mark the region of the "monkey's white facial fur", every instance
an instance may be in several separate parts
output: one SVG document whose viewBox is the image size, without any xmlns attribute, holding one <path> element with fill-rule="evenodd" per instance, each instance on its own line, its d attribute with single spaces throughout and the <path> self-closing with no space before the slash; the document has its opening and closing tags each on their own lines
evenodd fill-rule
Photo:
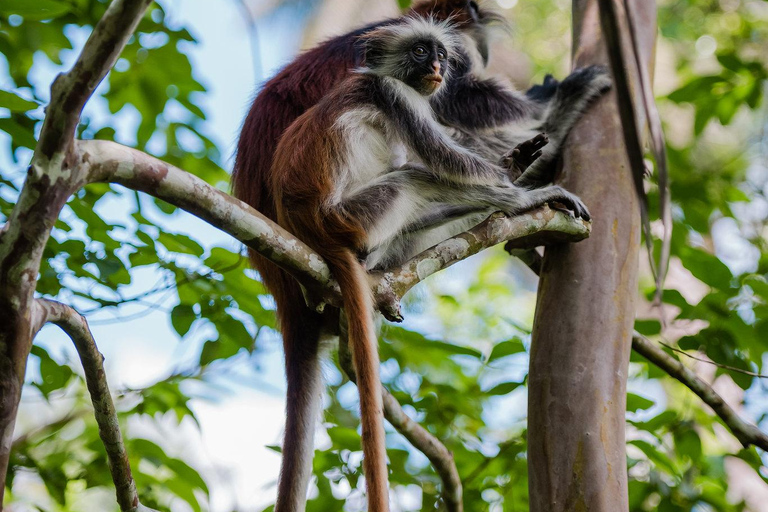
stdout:
<svg viewBox="0 0 768 512">
<path fill-rule="evenodd" d="M 437 92 L 449 74 L 451 65 L 461 58 L 464 52 L 460 51 L 462 40 L 460 35 L 454 28 L 450 21 L 437 21 L 430 17 L 411 16 L 396 24 L 383 26 L 364 35 L 365 51 L 365 67 L 360 71 L 394 78 L 403 82 L 421 94 L 427 96 Z"/>
</svg>

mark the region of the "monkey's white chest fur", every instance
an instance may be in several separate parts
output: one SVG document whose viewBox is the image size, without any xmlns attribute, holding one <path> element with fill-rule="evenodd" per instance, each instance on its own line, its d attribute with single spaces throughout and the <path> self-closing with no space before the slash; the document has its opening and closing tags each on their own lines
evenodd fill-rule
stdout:
<svg viewBox="0 0 768 512">
<path fill-rule="evenodd" d="M 399 137 L 398 132 L 384 116 L 372 109 L 360 108 L 344 113 L 337 121 L 333 128 L 342 132 L 340 139 L 345 141 L 336 170 L 333 192 L 329 199 L 331 207 L 343 204 L 379 183 L 383 186 L 400 173 L 407 173 L 410 165 L 421 165 L 421 161 L 407 143 Z M 399 187 L 396 194 L 388 198 L 388 203 L 381 216 L 367 230 L 367 245 L 370 250 L 379 248 L 369 259 L 367 264 L 373 266 L 385 253 L 390 241 L 401 231 L 402 227 L 415 220 L 430 201 L 420 196 L 419 191 L 405 187 Z M 421 101 L 421 105 L 428 107 L 427 101 Z"/>
</svg>

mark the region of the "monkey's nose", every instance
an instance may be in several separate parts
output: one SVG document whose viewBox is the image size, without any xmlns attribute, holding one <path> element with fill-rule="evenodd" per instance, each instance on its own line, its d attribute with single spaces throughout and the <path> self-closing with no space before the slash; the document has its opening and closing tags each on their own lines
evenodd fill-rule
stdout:
<svg viewBox="0 0 768 512">
<path fill-rule="evenodd" d="M 440 73 L 441 65 L 440 67 L 440 62 L 436 60 L 432 64 L 432 68 L 435 74 L 439 75 Z"/>
</svg>

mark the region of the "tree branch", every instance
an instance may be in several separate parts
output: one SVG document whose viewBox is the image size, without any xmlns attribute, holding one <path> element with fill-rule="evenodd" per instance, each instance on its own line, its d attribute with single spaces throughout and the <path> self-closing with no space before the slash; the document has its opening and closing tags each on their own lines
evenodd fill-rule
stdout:
<svg viewBox="0 0 768 512">
<path fill-rule="evenodd" d="M 634 332 L 632 343 L 633 349 L 687 387 L 703 400 L 716 414 L 745 448 L 754 445 L 768 452 L 768 436 L 754 425 L 744 421 L 719 395 L 714 389 L 679 361 L 673 358 L 641 334 Z"/>
<path fill-rule="evenodd" d="M 25 184 L 7 222 L 0 232 L 0 481 L 6 481 L 13 431 L 28 357 L 32 341 L 32 310 L 35 306 L 34 293 L 43 250 L 55 222 L 68 198 L 85 183 L 80 169 L 73 164 L 72 141 L 83 106 L 114 63 L 152 0 L 114 0 L 96 26 L 72 69 L 57 78 L 52 87 L 51 99 Z M 0 503 L 4 493 L 4 485 L 0 490 Z"/>
<path fill-rule="evenodd" d="M 741 419 L 738 415 L 718 394 L 713 388 L 680 362 L 668 354 L 643 335 L 635 331 L 632 340 L 632 349 L 691 390 L 706 404 L 712 409 L 744 447 L 755 445 L 768 452 L 768 435 L 755 426 Z M 533 251 L 525 251 L 520 257 L 535 274 L 539 275 L 541 264 L 541 257 Z M 743 372 L 745 371 L 735 368 L 725 368 Z M 752 374 L 756 377 L 765 378 L 760 374 Z M 511 255 L 518 256 L 514 251 L 510 251 Z"/>
<path fill-rule="evenodd" d="M 378 280 L 374 287 L 380 310 L 387 316 L 393 309 L 408 290 L 431 275 L 483 250 L 505 242 L 508 249 L 531 249 L 538 246 L 566 242 L 576 242 L 589 237 L 591 225 L 561 212 L 544 207 L 513 217 L 507 217 L 500 213 L 494 214 L 482 223 L 468 231 L 443 242 L 425 251 L 399 267 L 380 274 L 374 274 Z"/>
<path fill-rule="evenodd" d="M 33 324 L 35 333 L 46 323 L 52 323 L 60 327 L 73 341 L 83 366 L 87 385 L 94 409 L 94 414 L 99 430 L 99 434 L 105 448 L 120 510 L 126 512 L 152 511 L 141 505 L 123 441 L 115 407 L 110 393 L 103 365 L 103 355 L 99 352 L 86 320 L 71 307 L 55 301 L 44 299 L 36 299 L 33 314 Z"/>
</svg>

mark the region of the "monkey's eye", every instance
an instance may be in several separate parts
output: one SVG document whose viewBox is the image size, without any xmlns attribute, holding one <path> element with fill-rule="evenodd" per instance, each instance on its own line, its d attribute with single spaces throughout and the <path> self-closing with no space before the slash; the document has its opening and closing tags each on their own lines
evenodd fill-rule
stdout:
<svg viewBox="0 0 768 512">
<path fill-rule="evenodd" d="M 428 55 L 428 51 L 426 47 L 422 45 L 418 44 L 420 45 L 415 45 L 412 49 L 412 53 L 418 58 L 422 59 L 426 57 Z"/>
<path fill-rule="evenodd" d="M 445 51 L 443 50 L 438 50 L 437 54 L 439 62 L 440 61 L 444 61 L 447 57 L 447 55 Z"/>
</svg>

